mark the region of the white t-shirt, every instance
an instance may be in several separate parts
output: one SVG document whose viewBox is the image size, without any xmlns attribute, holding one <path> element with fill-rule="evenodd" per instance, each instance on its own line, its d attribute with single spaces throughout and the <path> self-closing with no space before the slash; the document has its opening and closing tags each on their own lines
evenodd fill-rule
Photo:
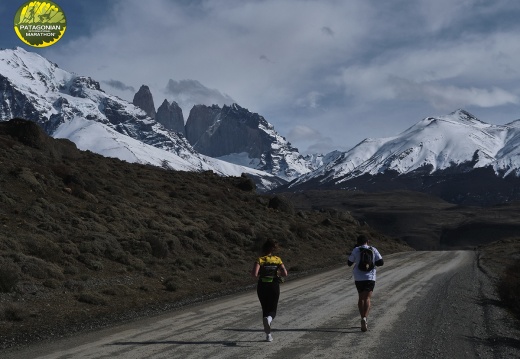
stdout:
<svg viewBox="0 0 520 359">
<path fill-rule="evenodd" d="M 360 259 L 360 252 L 359 247 L 355 247 L 348 259 L 348 260 L 353 263 L 353 272 L 354 280 L 357 281 L 371 280 L 376 281 L 376 265 L 372 270 L 368 272 L 363 271 L 359 270 L 358 266 Z M 375 262 L 383 258 L 375 247 L 366 245 L 362 245 L 361 247 L 367 248 L 371 247 L 374 253 L 374 262 Z"/>
</svg>

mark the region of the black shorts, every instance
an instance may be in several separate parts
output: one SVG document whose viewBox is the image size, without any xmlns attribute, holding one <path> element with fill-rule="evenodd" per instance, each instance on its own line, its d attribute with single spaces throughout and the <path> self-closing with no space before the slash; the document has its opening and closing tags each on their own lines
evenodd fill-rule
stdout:
<svg viewBox="0 0 520 359">
<path fill-rule="evenodd" d="M 365 280 L 363 281 L 355 281 L 355 284 L 358 291 L 358 293 L 360 293 L 364 291 L 366 291 L 370 292 L 374 290 L 375 285 L 375 281 L 371 280 Z"/>
</svg>

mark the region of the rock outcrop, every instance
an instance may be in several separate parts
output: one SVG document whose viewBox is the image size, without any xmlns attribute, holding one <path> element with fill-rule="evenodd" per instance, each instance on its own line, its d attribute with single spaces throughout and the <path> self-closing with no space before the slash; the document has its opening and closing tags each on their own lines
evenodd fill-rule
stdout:
<svg viewBox="0 0 520 359">
<path fill-rule="evenodd" d="M 164 101 L 158 109 L 156 115 L 155 120 L 163 125 L 167 129 L 181 134 L 186 135 L 185 128 L 184 119 L 183 115 L 182 110 L 178 104 L 173 100 L 171 104 L 165 99 Z"/>
<path fill-rule="evenodd" d="M 148 86 L 142 85 L 139 90 L 134 96 L 133 101 L 133 105 L 137 106 L 143 110 L 146 114 L 152 118 L 155 118 L 156 112 L 154 104 L 153 97 L 150 90 Z"/>
</svg>

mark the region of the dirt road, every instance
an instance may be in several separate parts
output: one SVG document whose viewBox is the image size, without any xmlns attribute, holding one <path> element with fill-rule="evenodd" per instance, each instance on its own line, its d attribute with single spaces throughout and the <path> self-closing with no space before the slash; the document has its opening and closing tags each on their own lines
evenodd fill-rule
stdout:
<svg viewBox="0 0 520 359">
<path fill-rule="evenodd" d="M 471 251 L 452 251 L 448 252 L 409 252 L 385 256 L 385 266 L 378 269 L 378 277 L 369 318 L 369 330 L 365 333 L 361 332 L 357 307 L 357 296 L 351 276 L 351 269 L 347 267 L 301 279 L 290 281 L 282 285 L 278 316 L 273 323 L 273 343 L 266 342 L 261 323 L 260 305 L 253 291 L 219 299 L 160 316 L 74 338 L 3 354 L 2 358 L 75 358 L 184 358 L 418 358 L 491 358 L 520 357 L 520 332 L 513 321 L 498 304 L 489 279 L 478 267 L 475 253 Z"/>
</svg>

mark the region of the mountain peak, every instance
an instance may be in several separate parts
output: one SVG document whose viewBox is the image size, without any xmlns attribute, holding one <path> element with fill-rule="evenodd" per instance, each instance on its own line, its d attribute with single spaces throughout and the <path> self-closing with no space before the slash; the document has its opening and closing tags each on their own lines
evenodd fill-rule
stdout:
<svg viewBox="0 0 520 359">
<path fill-rule="evenodd" d="M 486 123 L 478 119 L 478 118 L 467 111 L 462 109 L 459 109 L 445 116 L 441 116 L 440 119 L 447 120 L 453 120 L 464 123 L 468 124 L 486 125 L 486 126 L 490 125 Z"/>
<path fill-rule="evenodd" d="M 476 120 L 476 117 L 472 115 L 472 114 L 465 110 L 461 109 L 457 109 L 449 114 L 451 116 L 455 116 L 467 118 L 475 118 Z"/>
<path fill-rule="evenodd" d="M 153 98 L 152 94 L 148 86 L 142 85 L 138 91 L 134 96 L 133 100 L 133 104 L 138 107 L 142 109 L 146 114 L 152 118 L 155 118 L 156 114 Z"/>
</svg>

